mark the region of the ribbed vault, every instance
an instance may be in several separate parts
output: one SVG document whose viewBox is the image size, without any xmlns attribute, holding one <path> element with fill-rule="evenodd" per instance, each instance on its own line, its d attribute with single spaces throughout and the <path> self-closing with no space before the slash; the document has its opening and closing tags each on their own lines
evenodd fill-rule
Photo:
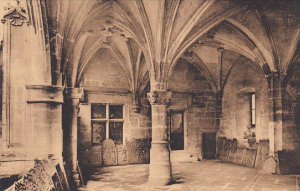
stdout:
<svg viewBox="0 0 300 191">
<path fill-rule="evenodd" d="M 120 1 L 100 0 L 74 1 L 68 0 L 64 1 L 45 1 L 50 10 L 48 16 L 52 36 L 56 38 L 56 45 L 53 51 L 56 56 L 58 68 L 67 76 L 68 86 L 76 86 L 87 61 L 94 51 L 104 46 L 113 52 L 128 75 L 132 90 L 139 89 L 137 82 L 139 78 L 145 78 L 138 70 L 148 71 L 152 84 L 158 84 L 156 88 L 164 88 L 170 71 L 177 62 L 189 49 L 204 45 L 216 47 L 222 47 L 228 50 L 242 55 L 262 66 L 267 64 L 271 70 L 284 74 L 296 53 L 296 49 L 299 39 L 299 13 L 296 6 L 300 1 L 294 1 L 288 4 L 280 2 L 272 3 L 267 2 L 229 1 L 214 1 L 209 0 L 195 1 L 183 0 L 165 1 L 124 0 Z M 139 67 L 141 56 L 145 61 L 146 68 Z M 284 27 L 287 36 L 278 32 Z M 125 43 L 119 38 L 116 34 L 125 38 Z M 273 11 L 279 7 L 281 11 Z M 58 10 L 56 15 L 52 10 Z M 124 46 L 127 52 L 124 51 Z"/>
</svg>

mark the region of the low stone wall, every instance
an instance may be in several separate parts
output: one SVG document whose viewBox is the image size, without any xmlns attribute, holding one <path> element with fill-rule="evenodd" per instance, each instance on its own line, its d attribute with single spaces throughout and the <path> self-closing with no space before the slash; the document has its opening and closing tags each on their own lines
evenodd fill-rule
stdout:
<svg viewBox="0 0 300 191">
<path fill-rule="evenodd" d="M 229 162 L 245 166 L 259 168 L 257 169 L 262 169 L 263 163 L 267 158 L 269 153 L 269 142 L 266 140 L 260 141 L 254 145 L 253 145 L 251 149 L 249 148 L 240 148 L 238 147 L 238 143 L 236 139 L 227 139 L 223 137 L 219 137 L 218 139 L 217 146 L 217 158 L 223 161 Z"/>
<path fill-rule="evenodd" d="M 51 161 L 47 159 L 39 160 L 35 159 L 34 163 L 34 167 L 29 170 L 21 179 L 15 182 L 12 186 L 5 190 L 8 191 L 22 191 L 33 190 L 54 191 L 68 191 L 69 187 L 64 174 L 61 169 L 62 169 L 59 164 L 55 165 Z"/>
<path fill-rule="evenodd" d="M 109 166 L 116 165 L 139 164 L 146 164 L 150 162 L 150 141 L 147 139 L 135 139 L 135 140 L 128 142 L 124 145 L 114 145 L 113 142 L 107 143 L 108 140 L 105 140 L 101 146 L 93 146 L 89 149 L 80 152 L 80 162 L 85 166 Z"/>
</svg>

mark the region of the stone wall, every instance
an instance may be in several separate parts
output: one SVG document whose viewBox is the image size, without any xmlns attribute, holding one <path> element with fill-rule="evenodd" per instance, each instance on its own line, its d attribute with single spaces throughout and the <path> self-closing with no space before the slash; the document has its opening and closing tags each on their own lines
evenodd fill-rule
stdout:
<svg viewBox="0 0 300 191">
<path fill-rule="evenodd" d="M 147 99 L 140 100 L 141 104 L 142 104 L 139 110 L 136 109 L 136 104 L 131 93 L 127 77 L 122 67 L 108 49 L 100 49 L 89 62 L 83 74 L 81 81 L 81 85 L 85 92 L 85 102 L 80 104 L 78 141 L 79 159 L 85 166 L 106 165 L 120 165 L 140 163 L 149 163 L 149 153 L 151 137 L 151 119 Z M 124 121 L 123 126 L 123 145 L 116 145 L 109 149 L 104 149 L 108 152 L 103 153 L 103 145 L 93 145 L 92 140 L 91 107 L 92 103 L 115 104 L 123 105 L 123 117 Z M 112 160 L 108 163 L 102 158 L 108 157 Z"/>
<path fill-rule="evenodd" d="M 226 85 L 225 83 L 222 107 L 222 122 L 219 134 L 220 137 L 225 137 L 231 139 L 236 138 L 239 144 L 245 146 L 249 145 L 247 135 L 251 134 L 255 138 L 254 142 L 258 142 L 260 140 L 268 140 L 268 134 L 269 109 L 268 100 L 268 84 L 260 67 L 249 60 L 245 60 L 239 63 L 234 63 L 233 67 L 228 77 Z M 251 127 L 250 118 L 250 100 L 249 93 L 255 93 L 256 99 L 256 123 L 255 127 Z"/>
<path fill-rule="evenodd" d="M 300 83 L 300 77 L 299 79 L 300 71 L 300 66 L 295 66 L 290 72 L 285 81 L 283 91 L 283 126 L 283 149 L 288 151 L 295 150 L 299 150 L 300 148 L 300 118 L 298 117 L 300 113 L 300 99 L 299 95 Z"/>
<path fill-rule="evenodd" d="M 181 60 L 175 67 L 170 78 L 169 85 L 169 89 L 173 92 L 170 105 L 170 109 L 174 111 L 184 111 L 184 150 L 188 151 L 191 155 L 199 158 L 200 160 L 202 157 L 202 132 L 216 132 L 216 95 L 211 86 L 202 72 L 197 68 L 188 62 Z"/>
<path fill-rule="evenodd" d="M 99 93 L 88 93 L 87 103 L 80 105 L 79 122 L 79 132 L 78 137 L 79 151 L 83 157 L 89 153 L 93 153 L 89 164 L 102 164 L 101 153 L 101 147 L 92 144 L 92 140 L 91 111 L 91 103 L 113 103 L 124 104 L 124 114 L 123 137 L 123 142 L 124 150 L 121 146 L 116 148 L 116 152 L 123 152 L 127 153 L 129 150 L 133 150 L 134 146 L 129 146 L 137 141 L 141 141 L 146 143 L 144 152 L 149 152 L 150 146 L 149 142 L 151 137 L 151 125 L 150 116 L 148 116 L 148 113 L 139 112 L 135 112 L 132 108 L 131 100 L 129 95 L 122 95 Z M 137 163 L 129 160 L 123 164 Z M 147 153 L 147 159 L 143 160 L 145 162 L 149 161 L 149 157 Z M 139 152 L 137 148 L 136 150 L 131 152 Z M 94 155 L 98 155 L 99 154 L 98 158 Z"/>
<path fill-rule="evenodd" d="M 94 55 L 87 64 L 87 66 L 84 71 L 81 81 L 81 87 L 89 87 L 100 88 L 98 87 L 109 89 L 114 91 L 117 90 L 130 90 L 129 82 L 125 72 L 121 65 L 118 61 L 112 54 L 112 52 L 108 49 L 99 49 Z"/>
<path fill-rule="evenodd" d="M 299 98 L 300 80 L 299 76 L 300 74 L 300 67 L 296 65 L 291 68 L 284 82 L 283 87 L 283 97 L 282 101 L 283 111 L 282 119 L 283 125 L 282 138 L 283 146 L 282 151 L 279 152 L 278 155 L 280 163 L 280 171 L 285 174 L 292 173 L 292 174 L 296 173 L 300 173 L 300 163 L 299 159 L 300 155 L 300 117 L 299 119 L 300 113 L 300 96 Z"/>
<path fill-rule="evenodd" d="M 61 108 L 62 96 L 62 91 L 58 91 L 58 87 L 51 88 L 51 64 L 47 57 L 49 51 L 45 34 L 47 34 L 43 26 L 41 16 L 41 7 L 39 3 L 35 5 L 26 1 L 4 1 L 1 5 L 2 12 L 1 33 L 1 46 L 0 50 L 1 64 L 3 75 L 1 81 L 2 112 L 0 145 L 1 149 L 0 162 L 0 175 L 6 176 L 20 174 L 27 171 L 35 158 L 47 157 L 47 155 L 55 155 L 56 159 L 61 160 L 62 146 Z"/>
</svg>

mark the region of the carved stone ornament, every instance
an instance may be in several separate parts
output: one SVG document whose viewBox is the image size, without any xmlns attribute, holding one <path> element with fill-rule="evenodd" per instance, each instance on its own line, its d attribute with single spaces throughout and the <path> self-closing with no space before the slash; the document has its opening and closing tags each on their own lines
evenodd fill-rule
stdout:
<svg viewBox="0 0 300 191">
<path fill-rule="evenodd" d="M 100 34 L 104 37 L 104 42 L 107 42 L 107 38 L 113 35 L 113 33 L 114 33 L 112 29 L 114 28 L 110 21 L 106 21 L 103 25 L 103 27 L 101 31 L 100 30 Z"/>
<path fill-rule="evenodd" d="M 171 98 L 172 92 L 170 91 L 153 91 L 155 92 L 151 92 L 147 94 L 148 96 L 148 98 L 151 104 L 160 104 L 165 105 L 169 103 Z"/>
<path fill-rule="evenodd" d="M 27 13 L 26 2 L 23 0 L 6 0 L 2 3 L 4 3 L 4 12 L 3 17 L 1 20 L 2 23 L 5 23 L 7 20 L 11 25 L 16 26 L 22 26 L 24 22 L 25 23 L 29 24 L 28 14 Z"/>
</svg>

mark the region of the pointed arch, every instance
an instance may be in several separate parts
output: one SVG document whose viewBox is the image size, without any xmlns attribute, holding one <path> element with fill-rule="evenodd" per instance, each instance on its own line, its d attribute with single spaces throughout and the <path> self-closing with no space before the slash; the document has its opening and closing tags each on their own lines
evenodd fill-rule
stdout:
<svg viewBox="0 0 300 191">
<path fill-rule="evenodd" d="M 131 75 L 130 71 L 126 65 L 126 61 L 124 57 L 122 55 L 117 49 L 117 48 L 112 45 L 108 43 L 103 42 L 103 39 L 99 39 L 101 40 L 99 41 L 103 43 L 94 43 L 94 46 L 90 48 L 90 49 L 84 59 L 80 65 L 77 75 L 76 80 L 76 86 L 78 86 L 81 78 L 86 67 L 92 57 L 96 52 L 102 48 L 104 48 L 109 49 L 118 61 L 118 62 L 122 67 L 125 73 L 131 89 L 132 89 L 132 81 L 130 75 Z"/>
<path fill-rule="evenodd" d="M 260 61 L 263 62 L 267 63 L 272 71 L 276 71 L 277 69 L 277 68 L 270 53 L 263 45 L 255 36 L 251 31 L 241 24 L 236 21 L 232 19 L 226 19 L 227 22 L 231 24 L 231 26 L 235 27 L 236 30 L 241 32 L 244 36 L 248 38 L 253 45 L 255 46 L 253 50 L 257 57 L 261 59 Z"/>
<path fill-rule="evenodd" d="M 288 51 L 287 57 L 285 61 L 284 61 L 282 66 L 282 70 L 281 70 L 284 75 L 287 73 L 291 65 L 293 65 L 293 63 L 295 60 L 298 55 L 299 57 L 300 51 L 300 30 L 299 28 L 294 36 L 293 40 L 290 42 L 292 43 Z"/>
<path fill-rule="evenodd" d="M 174 45 L 170 48 L 168 56 L 167 61 L 168 66 L 166 66 L 167 68 L 165 75 L 168 75 L 168 71 L 171 64 L 178 62 L 177 61 L 186 50 L 196 41 L 204 34 L 223 21 L 229 17 L 243 10 L 248 5 L 244 5 L 240 3 L 237 3 L 222 11 L 212 15 L 201 25 L 196 25 L 193 29 L 185 38 L 181 43 L 174 43 Z"/>
<path fill-rule="evenodd" d="M 202 73 L 211 86 L 214 92 L 217 92 L 217 83 L 213 76 L 208 69 L 203 61 L 197 54 L 192 51 L 191 51 L 182 55 L 181 59 L 183 59 L 190 63 L 191 65 L 195 66 L 198 70 L 204 72 Z M 177 63 L 173 63 L 170 68 L 168 75 L 168 80 L 169 78 L 173 72 L 175 68 L 178 63 L 177 61 Z"/>
</svg>

